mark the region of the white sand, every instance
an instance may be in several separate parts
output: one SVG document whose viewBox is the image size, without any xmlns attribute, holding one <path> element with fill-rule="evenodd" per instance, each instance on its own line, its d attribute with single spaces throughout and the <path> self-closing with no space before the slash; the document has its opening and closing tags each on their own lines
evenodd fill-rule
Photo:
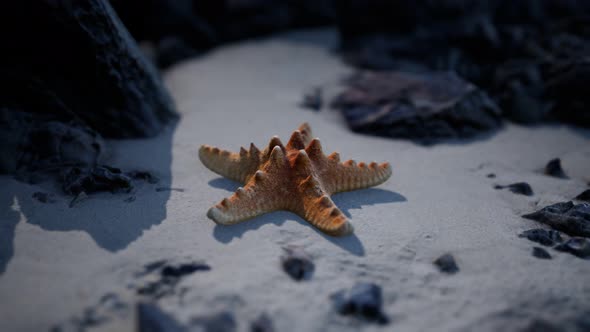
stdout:
<svg viewBox="0 0 590 332">
<path fill-rule="evenodd" d="M 541 260 L 531 256 L 533 243 L 516 235 L 539 224 L 518 216 L 549 204 L 569 199 L 583 190 L 590 177 L 590 132 L 562 126 L 524 127 L 510 125 L 485 139 L 423 147 L 407 141 L 363 136 L 350 132 L 337 112 L 326 110 L 316 113 L 298 108 L 302 92 L 318 84 L 333 86 L 348 70 L 332 52 L 336 39 L 333 31 L 295 33 L 223 47 L 203 57 L 176 66 L 165 77 L 183 116 L 176 129 L 151 140 L 115 142 L 111 163 L 126 168 L 142 168 L 155 171 L 163 180 L 158 186 L 185 188 L 185 192 L 156 192 L 150 184 L 138 189 L 134 203 L 123 202 L 127 195 L 100 194 L 70 209 L 62 196 L 53 204 L 38 204 L 30 195 L 41 188 L 17 182 L 9 177 L 0 177 L 0 270 L 0 331 L 40 331 L 80 315 L 85 308 L 96 304 L 104 293 L 117 293 L 125 303 L 135 304 L 135 294 L 127 288 L 142 265 L 163 258 L 180 260 L 186 257 L 205 261 L 213 270 L 198 272 L 182 280 L 181 286 L 189 288 L 185 295 L 165 298 L 159 304 L 183 323 L 193 317 L 225 310 L 234 311 L 239 330 L 247 330 L 251 321 L 264 311 L 272 318 L 277 331 L 395 330 L 400 331 L 516 330 L 538 317 L 558 322 L 590 310 L 590 262 L 550 250 L 553 260 Z M 234 150 L 253 141 L 262 148 L 274 134 L 286 141 L 294 128 L 307 120 L 327 151 L 360 161 L 390 161 L 395 172 L 390 180 L 377 188 L 336 195 L 334 199 L 355 226 L 355 235 L 341 239 L 324 236 L 294 214 L 278 211 L 232 227 L 217 226 L 205 216 L 207 209 L 237 188 L 237 184 L 221 179 L 198 162 L 197 149 L 203 143 Z M 339 289 L 351 286 L 356 281 L 374 281 L 384 288 L 384 311 L 393 321 L 384 328 L 335 315 L 328 296 Z M 278 266 L 282 245 L 302 245 L 315 259 L 316 269 L 311 281 L 295 283 Z M 455 255 L 461 270 L 457 275 L 441 275 L 430 262 L 447 251 Z M 546 161 L 559 156 L 571 180 L 552 179 L 539 173 Z M 531 184 L 536 195 L 527 197 L 493 189 L 493 184 L 506 184 L 524 180 Z M 135 327 L 132 308 L 127 313 L 100 326 L 98 330 L 131 330 Z M 490 172 L 498 174 L 496 180 L 485 177 Z"/>
</svg>

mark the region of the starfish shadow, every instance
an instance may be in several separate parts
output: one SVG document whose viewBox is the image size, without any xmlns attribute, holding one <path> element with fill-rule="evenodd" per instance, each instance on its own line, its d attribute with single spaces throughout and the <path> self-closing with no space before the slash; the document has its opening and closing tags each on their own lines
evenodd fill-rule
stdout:
<svg viewBox="0 0 590 332">
<path fill-rule="evenodd" d="M 364 246 L 356 234 L 352 234 L 344 237 L 333 237 L 323 233 L 312 226 L 300 217 L 290 212 L 284 211 L 275 211 L 232 226 L 215 225 L 213 232 L 214 238 L 220 242 L 225 243 L 229 243 L 235 238 L 240 238 L 248 231 L 257 229 L 266 224 L 272 223 L 278 226 L 283 224 L 288 220 L 294 220 L 304 226 L 308 227 L 330 242 L 356 256 L 365 256 L 365 251 Z M 398 202 L 406 201 L 405 196 L 387 190 L 372 188 L 357 191 L 337 194 L 332 198 L 346 216 L 350 217 L 349 209 L 360 209 L 364 205 L 371 205 L 379 203 Z M 241 184 L 221 177 L 209 181 L 209 185 L 213 187 L 226 190 L 231 192 L 236 190 Z"/>
</svg>

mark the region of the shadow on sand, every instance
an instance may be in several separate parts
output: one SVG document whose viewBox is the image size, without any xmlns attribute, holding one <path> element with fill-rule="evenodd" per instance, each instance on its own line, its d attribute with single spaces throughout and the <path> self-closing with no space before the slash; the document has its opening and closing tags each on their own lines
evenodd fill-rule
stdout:
<svg viewBox="0 0 590 332">
<path fill-rule="evenodd" d="M 257 217 L 245 222 L 230 226 L 216 225 L 213 232 L 215 239 L 223 243 L 229 243 L 235 238 L 241 238 L 245 232 L 258 229 L 263 225 L 270 223 L 279 226 L 289 220 L 293 220 L 304 226 L 308 227 L 333 244 L 357 256 L 364 256 L 365 252 L 364 247 L 362 243 L 356 234 L 343 237 L 332 237 L 321 232 L 300 217 L 290 212 L 282 211 L 277 211 Z M 362 206 L 382 203 L 401 202 L 407 201 L 405 197 L 397 193 L 386 190 L 374 188 L 336 194 L 332 198 L 337 205 L 347 217 L 350 217 L 349 209 L 361 209 Z M 208 182 L 213 187 L 230 191 L 234 191 L 239 187 L 239 183 L 223 178 L 217 178 Z"/>
<path fill-rule="evenodd" d="M 113 166 L 129 170 L 137 169 L 151 172 L 159 178 L 159 184 L 140 182 L 134 192 L 127 194 L 116 194 L 104 193 L 92 194 L 86 199 L 69 208 L 72 198 L 61 194 L 59 189 L 49 182 L 44 183 L 32 188 L 20 187 L 25 189 L 18 193 L 2 191 L 0 195 L 0 263 L 0 274 L 4 271 L 14 253 L 14 238 L 16 225 L 20 217 L 18 211 L 13 211 L 12 207 L 16 199 L 20 207 L 20 212 L 25 216 L 28 223 L 36 225 L 47 231 L 82 231 L 88 233 L 98 246 L 112 252 L 124 249 L 132 242 L 138 239 L 144 231 L 162 222 L 166 217 L 166 204 L 171 194 L 169 190 L 159 191 L 155 194 L 150 193 L 159 187 L 169 187 L 171 182 L 172 142 L 176 124 L 171 124 L 161 135 L 155 138 L 126 142 L 127 148 L 121 165 L 115 162 Z M 42 203 L 32 197 L 34 191 L 53 192 L 56 201 L 52 203 Z"/>
</svg>

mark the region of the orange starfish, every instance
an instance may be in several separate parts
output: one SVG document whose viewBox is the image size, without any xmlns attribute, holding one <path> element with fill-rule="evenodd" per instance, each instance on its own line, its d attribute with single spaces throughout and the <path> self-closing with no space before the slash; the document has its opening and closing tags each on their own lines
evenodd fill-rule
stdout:
<svg viewBox="0 0 590 332">
<path fill-rule="evenodd" d="M 308 124 L 304 123 L 292 135 L 285 147 L 276 135 L 271 139 L 267 148 L 261 151 L 251 142 L 249 151 L 241 147 L 239 154 L 206 145 L 201 146 L 199 153 L 200 159 L 205 166 L 216 173 L 243 184 L 232 196 L 223 200 L 208 211 L 207 216 L 218 224 L 227 225 L 235 224 L 265 213 L 280 210 L 287 210 L 295 213 L 323 232 L 336 236 L 347 235 L 354 229 L 345 216 L 335 205 L 329 196 L 334 193 L 366 188 L 383 183 L 390 177 L 392 172 L 389 163 L 378 164 L 374 162 L 367 164 L 362 162 L 357 165 L 352 159 L 340 164 L 339 154 L 335 152 L 327 156 L 323 154 L 319 139 L 311 139 L 311 130 Z"/>
</svg>

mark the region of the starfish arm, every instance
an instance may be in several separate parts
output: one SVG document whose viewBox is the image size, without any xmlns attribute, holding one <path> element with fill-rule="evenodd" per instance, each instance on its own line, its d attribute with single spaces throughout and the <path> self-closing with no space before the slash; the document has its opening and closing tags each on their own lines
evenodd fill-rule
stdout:
<svg viewBox="0 0 590 332">
<path fill-rule="evenodd" d="M 392 174 L 392 170 L 389 163 L 378 164 L 374 161 L 369 164 L 362 162 L 357 165 L 353 160 L 349 160 L 343 163 L 338 163 L 334 164 L 327 170 L 325 178 L 326 185 L 332 193 L 342 192 L 368 188 L 378 185 L 387 181 Z"/>
<path fill-rule="evenodd" d="M 301 134 L 301 135 L 304 145 L 308 145 L 311 141 L 313 138 L 311 129 L 307 121 L 299 126 L 298 130 Z"/>
<path fill-rule="evenodd" d="M 276 145 L 269 157 L 271 159 L 264 171 L 259 169 L 250 179 L 244 188 L 238 188 L 232 196 L 224 199 L 208 211 L 207 216 L 219 224 L 230 225 L 238 223 L 266 213 L 286 208 L 289 202 L 289 193 L 285 191 L 287 181 L 287 177 L 281 177 L 276 175 L 287 166 L 286 158 L 280 147 Z"/>
<path fill-rule="evenodd" d="M 199 150 L 199 157 L 201 161 L 207 168 L 216 173 L 232 180 L 245 184 L 258 168 L 261 163 L 261 153 L 255 145 L 251 143 L 250 150 L 240 149 L 240 153 L 235 153 L 206 145 L 201 146 Z"/>
<path fill-rule="evenodd" d="M 328 195 L 321 187 L 318 181 L 309 175 L 299 186 L 299 191 L 301 199 L 297 208 L 293 209 L 293 211 L 311 224 L 323 232 L 335 236 L 341 236 L 349 234 L 353 232 L 353 227 L 339 208 L 335 204 Z"/>
</svg>

